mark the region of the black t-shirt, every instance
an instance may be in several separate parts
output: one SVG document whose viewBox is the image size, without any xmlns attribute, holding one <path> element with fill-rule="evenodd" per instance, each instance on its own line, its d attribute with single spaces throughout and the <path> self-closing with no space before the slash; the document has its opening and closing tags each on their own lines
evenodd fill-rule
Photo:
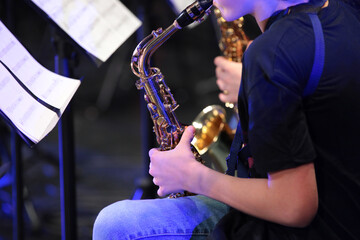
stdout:
<svg viewBox="0 0 360 240">
<path fill-rule="evenodd" d="M 325 60 L 323 73 L 316 90 L 311 96 L 304 98 L 303 92 L 309 78 L 314 61 L 315 45 L 314 31 L 308 13 L 292 11 L 281 11 L 271 18 L 265 32 L 254 41 L 244 55 L 243 66 L 243 74 L 238 103 L 243 136 L 249 147 L 254 160 L 254 170 L 264 176 L 269 172 L 291 168 L 314 161 L 317 180 L 319 197 L 319 212 L 310 227 L 302 229 L 287 228 L 236 212 L 230 218 L 236 226 L 233 236 L 241 236 L 251 230 L 251 226 L 260 231 L 259 236 L 266 235 L 265 239 L 360 239 L 360 146 L 360 54 L 360 16 L 356 14 L 354 9 L 343 3 L 336 0 L 330 0 L 329 6 L 318 13 L 322 25 L 325 41 Z M 249 235 L 246 239 L 253 239 L 255 235 Z"/>
</svg>

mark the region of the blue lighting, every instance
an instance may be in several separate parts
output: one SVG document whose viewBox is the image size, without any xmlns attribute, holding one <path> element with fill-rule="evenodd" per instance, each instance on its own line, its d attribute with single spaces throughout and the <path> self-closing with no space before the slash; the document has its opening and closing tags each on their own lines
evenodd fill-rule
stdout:
<svg viewBox="0 0 360 240">
<path fill-rule="evenodd" d="M 1 179 L 0 177 L 0 188 L 6 187 L 6 186 L 10 185 L 12 181 L 11 178 L 10 174 L 9 173 L 5 174 Z"/>
</svg>

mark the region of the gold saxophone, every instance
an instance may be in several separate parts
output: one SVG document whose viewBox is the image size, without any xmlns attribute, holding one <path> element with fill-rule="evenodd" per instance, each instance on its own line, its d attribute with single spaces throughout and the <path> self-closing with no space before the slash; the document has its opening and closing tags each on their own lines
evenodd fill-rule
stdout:
<svg viewBox="0 0 360 240">
<path fill-rule="evenodd" d="M 161 28 L 153 31 L 139 43 L 133 53 L 131 61 L 131 67 L 132 71 L 139 79 L 136 83 L 137 90 L 144 89 L 144 97 L 154 125 L 153 127 L 160 150 L 164 151 L 172 149 L 176 147 L 184 130 L 184 126 L 180 124 L 174 112 L 179 106 L 175 100 L 169 88 L 166 84 L 163 76 L 159 68 L 149 66 L 151 57 L 159 47 L 173 35 L 176 31 L 185 27 L 195 21 L 203 21 L 206 14 L 210 13 L 210 9 L 212 5 L 212 0 L 199 0 L 188 6 L 168 28 L 164 30 Z M 170 194 L 169 198 L 173 198 L 192 194 L 185 192 Z M 195 157 L 198 161 L 203 163 L 202 158 L 193 146 L 191 147 Z"/>
<path fill-rule="evenodd" d="M 242 17 L 236 20 L 228 22 L 223 18 L 218 8 L 214 8 L 214 13 L 217 19 L 217 22 L 220 29 L 221 37 L 219 41 L 219 47 L 225 57 L 229 60 L 237 62 L 241 62 L 242 57 L 245 50 L 249 42 L 249 39 L 243 30 L 244 18 Z"/>
<path fill-rule="evenodd" d="M 196 132 L 192 143 L 201 155 L 202 157 L 206 154 L 210 155 L 214 169 L 224 173 L 226 169 L 226 164 L 225 159 L 229 152 L 230 146 L 236 130 L 237 123 L 239 120 L 237 106 L 233 103 L 225 103 L 225 107 L 233 109 L 233 114 L 229 117 L 227 117 L 226 111 L 221 105 L 211 105 L 203 109 L 194 120 L 192 124 L 195 128 Z M 221 14 L 219 9 L 214 8 L 213 12 L 214 12 L 220 32 L 219 47 L 222 52 L 224 57 L 231 61 L 240 62 L 244 52 L 249 42 L 249 39 L 243 30 L 244 18 L 242 17 L 236 20 L 229 22 L 224 19 Z"/>
<path fill-rule="evenodd" d="M 249 43 L 249 39 L 243 30 L 244 18 L 242 17 L 236 20 L 228 22 L 223 18 L 219 9 L 215 8 L 214 13 L 217 19 L 217 22 L 220 29 L 221 37 L 219 43 L 219 47 L 222 52 L 224 57 L 231 61 L 237 62 L 241 62 L 243 54 L 247 47 Z M 233 103 L 225 103 L 225 107 L 233 108 L 237 115 L 237 106 Z"/>
</svg>

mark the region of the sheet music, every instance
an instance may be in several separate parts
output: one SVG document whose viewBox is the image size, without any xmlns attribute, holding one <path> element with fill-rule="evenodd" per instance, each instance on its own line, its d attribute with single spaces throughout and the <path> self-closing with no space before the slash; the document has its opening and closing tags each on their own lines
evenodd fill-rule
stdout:
<svg viewBox="0 0 360 240">
<path fill-rule="evenodd" d="M 80 84 L 79 80 L 67 78 L 49 71 L 37 62 L 14 36 L 5 26 L 1 21 L 0 24 L 0 59 L 36 96 L 51 105 L 59 109 L 63 112 L 76 91 Z"/>
<path fill-rule="evenodd" d="M 77 90 L 80 84 L 79 80 L 63 77 L 48 70 L 38 63 L 7 28 L 0 20 L 0 59 L 23 84 L 38 98 L 50 105 L 59 109 L 63 113 L 68 104 Z M 12 122 L 19 130 L 36 143 L 42 139 L 56 124 L 59 118 L 55 112 L 50 110 L 34 98 L 24 89 L 4 66 L 0 63 L 0 109 Z"/>
<path fill-rule="evenodd" d="M 44 106 L 38 102 L 25 91 L 18 83 L 2 64 L 0 64 L 0 109 L 12 122 L 16 127 L 35 143 L 41 140 L 49 131 L 55 127 L 58 118 L 57 114 Z"/>
<path fill-rule="evenodd" d="M 141 26 L 141 21 L 136 18 L 120 1 L 116 0 L 32 0 L 35 4 L 45 12 L 59 26 L 82 47 L 87 51 L 102 61 L 105 62 L 120 46 L 127 39 Z"/>
</svg>

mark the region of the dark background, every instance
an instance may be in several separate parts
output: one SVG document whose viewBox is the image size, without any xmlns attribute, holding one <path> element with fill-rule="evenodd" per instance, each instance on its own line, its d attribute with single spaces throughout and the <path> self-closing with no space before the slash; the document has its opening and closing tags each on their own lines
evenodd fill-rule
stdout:
<svg viewBox="0 0 360 240">
<path fill-rule="evenodd" d="M 109 60 L 98 67 L 78 48 L 74 48 L 77 58 L 72 68 L 75 78 L 82 79 L 82 83 L 71 103 L 73 111 L 75 151 L 77 223 L 77 234 L 79 239 L 91 239 L 92 226 L 98 212 L 107 205 L 119 200 L 132 198 L 136 189 L 146 179 L 147 166 L 144 161 L 147 151 L 143 134 L 149 132 L 150 124 L 146 127 L 141 120 L 148 116 L 140 108 L 143 96 L 135 87 L 136 78 L 132 73 L 130 67 L 131 56 L 138 43 L 144 36 L 138 31 L 130 37 L 112 56 Z M 164 75 L 166 82 L 181 107 L 175 112 L 181 122 L 189 124 L 204 107 L 211 104 L 221 104 L 217 97 L 218 91 L 215 83 L 213 59 L 219 54 L 213 19 L 209 19 L 194 28 L 180 30 L 162 46 L 154 55 L 152 65 L 159 67 Z M 56 128 L 38 144 L 32 148 L 22 142 L 22 161 L 24 169 L 25 199 L 25 239 L 60 239 L 60 214 L 58 128 Z M 56 29 L 43 15 L 26 0 L 0 0 L 0 19 L 27 49 L 38 62 L 50 70 L 54 71 L 54 57 L 55 53 L 51 40 Z M 5 181 L 11 174 L 7 169 L 11 163 L 9 152 L 9 128 L 4 121 L 0 121 L 1 152 L 0 165 L 5 175 L 0 178 L 0 240 L 12 239 L 12 229 L 11 182 Z M 125 0 L 121 1 L 137 16 L 142 5 L 144 12 L 142 31 L 146 35 L 160 27 L 165 28 L 172 23 L 176 15 L 166 0 L 146 0 L 142 1 Z"/>
</svg>

